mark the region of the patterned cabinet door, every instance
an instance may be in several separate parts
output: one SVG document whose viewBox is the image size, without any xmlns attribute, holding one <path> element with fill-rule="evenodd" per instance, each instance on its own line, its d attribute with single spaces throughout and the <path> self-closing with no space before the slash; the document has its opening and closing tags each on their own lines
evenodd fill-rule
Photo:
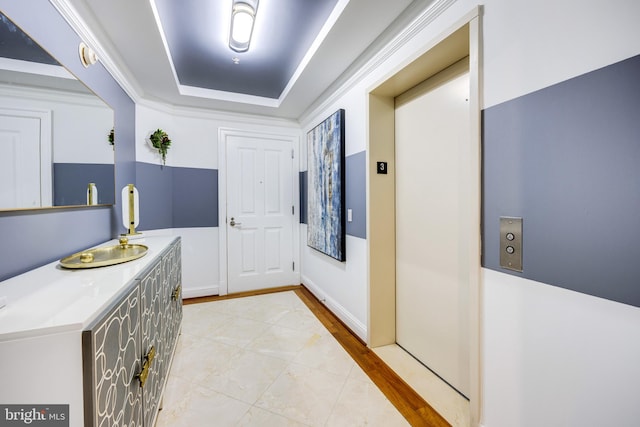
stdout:
<svg viewBox="0 0 640 427">
<path fill-rule="evenodd" d="M 82 336 L 84 381 L 85 427 L 136 427 L 142 425 L 142 391 L 138 378 L 141 369 L 140 358 L 140 298 L 139 289 L 136 285 L 128 294 L 87 330 L 83 331 Z"/>
<path fill-rule="evenodd" d="M 183 314 L 182 285 L 182 270 L 181 247 L 181 241 L 178 241 L 175 248 L 176 252 L 174 275 L 174 284 L 180 291 L 177 299 L 175 299 L 172 307 L 174 311 L 173 324 L 173 338 L 175 343 L 181 331 L 181 327 Z"/>
<path fill-rule="evenodd" d="M 180 329 L 182 318 L 182 291 L 181 268 L 181 243 L 179 239 L 173 244 L 169 250 L 163 257 L 163 268 L 167 281 L 164 288 L 165 292 L 164 300 L 167 317 L 163 334 L 163 342 L 165 343 L 167 352 L 165 368 L 167 369 L 166 375 L 168 375 L 168 371 L 173 352 Z"/>
<path fill-rule="evenodd" d="M 162 291 L 165 280 L 166 280 L 162 264 L 159 260 L 142 279 L 140 283 L 141 313 L 141 351 L 140 356 L 143 364 L 147 363 L 148 367 L 146 380 L 143 385 L 143 414 L 145 426 L 153 426 L 164 381 L 165 346 L 162 340 L 162 331 L 164 327 L 166 310 L 162 303 Z"/>
</svg>

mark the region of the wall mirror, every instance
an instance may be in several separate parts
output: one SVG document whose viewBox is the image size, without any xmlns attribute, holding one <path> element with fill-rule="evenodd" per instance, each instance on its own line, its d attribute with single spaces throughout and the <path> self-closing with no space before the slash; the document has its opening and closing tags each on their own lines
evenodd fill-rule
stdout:
<svg viewBox="0 0 640 427">
<path fill-rule="evenodd" d="M 92 204 L 115 204 L 114 147 L 109 140 L 114 124 L 114 112 L 109 106 L 78 80 L 8 18 L 0 12 L 0 210 L 30 209 L 69 206 L 88 205 L 88 184 L 95 184 Z"/>
</svg>

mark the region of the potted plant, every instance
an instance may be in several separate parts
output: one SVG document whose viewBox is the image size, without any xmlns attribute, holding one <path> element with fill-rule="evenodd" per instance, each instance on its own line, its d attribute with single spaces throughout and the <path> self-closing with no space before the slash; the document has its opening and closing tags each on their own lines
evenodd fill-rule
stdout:
<svg viewBox="0 0 640 427">
<path fill-rule="evenodd" d="M 114 146 L 115 137 L 114 134 L 114 128 L 112 128 L 109 133 L 108 136 L 108 141 L 111 146 Z"/>
<path fill-rule="evenodd" d="M 157 129 L 156 131 L 152 133 L 149 137 L 151 144 L 155 149 L 157 149 L 162 158 L 163 164 L 166 164 L 166 155 L 168 150 L 171 145 L 171 141 L 166 132 L 161 129 Z"/>
</svg>

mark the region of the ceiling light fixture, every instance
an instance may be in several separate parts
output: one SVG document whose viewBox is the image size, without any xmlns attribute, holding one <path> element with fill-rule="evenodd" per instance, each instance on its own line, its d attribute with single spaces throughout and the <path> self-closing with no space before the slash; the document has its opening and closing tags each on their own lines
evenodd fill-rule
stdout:
<svg viewBox="0 0 640 427">
<path fill-rule="evenodd" d="M 82 41 L 79 45 L 79 54 L 82 65 L 86 68 L 96 63 L 98 59 L 96 53 Z"/>
<path fill-rule="evenodd" d="M 234 0 L 232 8 L 231 22 L 229 40 L 229 47 L 236 52 L 244 52 L 248 50 L 251 39 L 258 2 L 258 0 L 253 1 L 251 5 L 247 2 Z"/>
</svg>

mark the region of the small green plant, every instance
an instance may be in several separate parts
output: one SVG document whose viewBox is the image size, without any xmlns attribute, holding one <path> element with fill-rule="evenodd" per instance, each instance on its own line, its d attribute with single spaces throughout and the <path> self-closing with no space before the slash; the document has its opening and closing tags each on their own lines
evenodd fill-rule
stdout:
<svg viewBox="0 0 640 427">
<path fill-rule="evenodd" d="M 115 137 L 114 134 L 114 128 L 112 128 L 109 133 L 108 136 L 108 141 L 111 146 L 114 146 Z"/>
<path fill-rule="evenodd" d="M 166 164 L 166 155 L 168 150 L 171 145 L 171 141 L 166 132 L 161 129 L 157 129 L 156 131 L 151 134 L 149 138 L 153 147 L 157 149 L 162 157 L 163 165 Z"/>
</svg>

